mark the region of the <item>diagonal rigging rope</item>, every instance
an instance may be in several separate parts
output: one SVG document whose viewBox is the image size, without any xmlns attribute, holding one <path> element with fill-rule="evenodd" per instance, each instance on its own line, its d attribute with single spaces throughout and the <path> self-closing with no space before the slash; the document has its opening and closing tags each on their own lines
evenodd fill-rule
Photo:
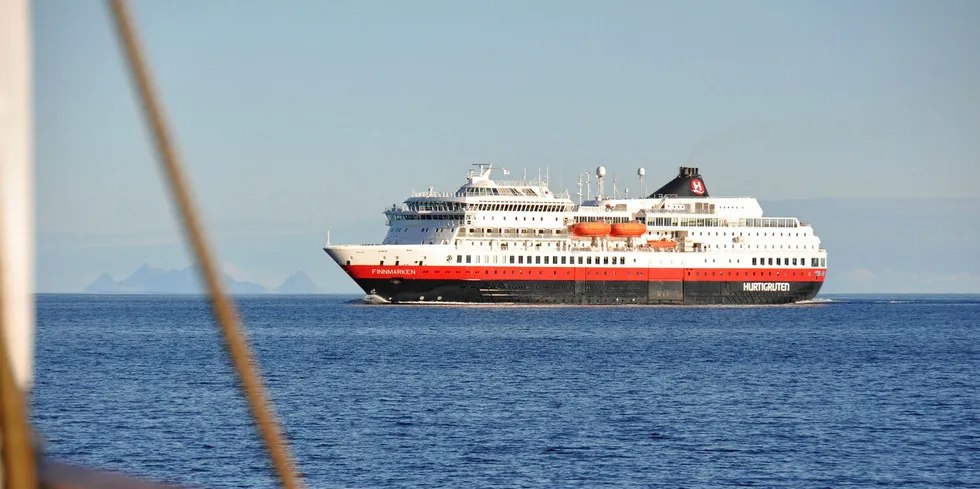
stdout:
<svg viewBox="0 0 980 489">
<path fill-rule="evenodd" d="M 213 311 L 223 333 L 228 351 L 233 360 L 244 392 L 249 402 L 258 430 L 264 441 L 284 487 L 292 489 L 301 487 L 301 481 L 297 474 L 287 446 L 282 439 L 278 425 L 271 407 L 266 398 L 259 373 L 241 329 L 233 301 L 225 295 L 189 194 L 176 153 L 171 143 L 161 110 L 156 104 L 154 94 L 131 23 L 127 5 L 123 0 L 110 0 L 117 30 L 125 49 L 131 73 L 136 83 L 145 113 L 153 133 L 160 162 L 169 181 L 171 193 L 180 211 L 184 226 L 185 236 L 191 243 L 196 255 L 200 271 L 203 275 L 209 289 Z"/>
</svg>

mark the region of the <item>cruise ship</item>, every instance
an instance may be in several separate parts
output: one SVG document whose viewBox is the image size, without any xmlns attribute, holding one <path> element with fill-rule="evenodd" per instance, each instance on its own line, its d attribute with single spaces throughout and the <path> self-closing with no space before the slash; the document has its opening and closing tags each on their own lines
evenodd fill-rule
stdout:
<svg viewBox="0 0 980 489">
<path fill-rule="evenodd" d="M 795 217 L 765 217 L 758 201 L 751 197 L 711 197 L 698 168 L 682 167 L 674 178 L 647 196 L 636 198 L 603 195 L 606 168 L 596 168 L 597 196 L 591 196 L 591 174 L 586 173 L 587 198 L 583 200 L 580 174 L 577 205 L 566 192 L 552 193 L 547 179 L 500 181 L 492 179 L 493 165 L 474 165 L 462 186 L 453 193 L 424 192 L 412 194 L 403 204 L 384 209 L 389 232 L 380 244 L 333 245 L 328 241 L 323 249 L 367 295 L 366 300 L 384 303 L 467 303 L 685 305 L 787 304 L 811 300 L 819 291 L 827 275 L 827 254 L 813 228 Z M 637 172 L 642 186 L 645 171 L 641 167 Z"/>
</svg>

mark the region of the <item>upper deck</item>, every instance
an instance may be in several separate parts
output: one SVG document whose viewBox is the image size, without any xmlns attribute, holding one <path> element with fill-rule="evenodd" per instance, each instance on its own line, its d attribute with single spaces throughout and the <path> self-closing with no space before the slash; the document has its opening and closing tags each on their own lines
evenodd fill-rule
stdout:
<svg viewBox="0 0 980 489">
<path fill-rule="evenodd" d="M 760 250 L 819 249 L 819 239 L 808 225 L 793 217 L 763 217 L 763 209 L 754 197 L 709 197 L 706 186 L 697 169 L 682 168 L 676 178 L 650 195 L 637 198 L 604 197 L 602 186 L 604 169 L 599 167 L 597 196 L 576 204 L 569 199 L 567 192 L 556 194 L 550 190 L 547 180 L 528 180 L 496 181 L 491 178 L 492 165 L 477 165 L 468 175 L 466 183 L 451 193 L 440 193 L 431 188 L 425 192 L 414 193 L 400 205 L 393 205 L 384 211 L 390 230 L 383 243 L 390 244 L 453 244 L 457 246 L 556 246 L 572 249 L 596 247 L 627 247 L 643 251 L 648 245 L 658 251 Z M 622 226 L 632 222 L 643 223 L 643 228 L 632 227 L 602 232 L 603 224 Z M 592 223 L 589 232 L 583 225 Z"/>
</svg>

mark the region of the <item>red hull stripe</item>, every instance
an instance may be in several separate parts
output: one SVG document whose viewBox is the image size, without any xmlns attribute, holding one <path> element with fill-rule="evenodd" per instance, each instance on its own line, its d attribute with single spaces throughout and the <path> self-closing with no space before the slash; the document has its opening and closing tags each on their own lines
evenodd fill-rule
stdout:
<svg viewBox="0 0 980 489">
<path fill-rule="evenodd" d="M 825 270 L 811 268 L 773 268 L 769 267 L 747 268 L 650 268 L 585 266 L 581 267 L 502 266 L 396 266 L 351 265 L 343 267 L 350 276 L 356 279 L 368 279 L 395 278 L 419 280 L 476 280 L 499 279 L 531 280 L 628 281 L 715 281 L 719 282 L 760 281 L 805 282 L 823 282 Z"/>
</svg>

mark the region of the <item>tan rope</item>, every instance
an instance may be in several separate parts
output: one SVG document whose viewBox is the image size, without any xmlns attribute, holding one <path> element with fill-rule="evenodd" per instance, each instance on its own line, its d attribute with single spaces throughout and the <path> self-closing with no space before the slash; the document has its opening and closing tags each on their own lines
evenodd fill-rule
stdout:
<svg viewBox="0 0 980 489">
<path fill-rule="evenodd" d="M 290 456 L 288 448 L 281 438 L 280 431 L 265 395 L 255 363 L 241 329 L 233 302 L 225 295 L 202 231 L 174 150 L 167 132 L 161 111 L 155 102 L 155 98 L 131 23 L 125 0 L 110 0 L 117 29 L 125 48 L 132 76 L 137 84 L 145 113 L 151 125 L 161 165 L 169 179 L 171 194 L 176 201 L 183 219 L 185 237 L 191 241 L 198 261 L 200 271 L 204 276 L 210 293 L 213 311 L 224 335 L 228 351 L 233 360 L 245 394 L 250 404 L 257 428 L 265 443 L 284 487 L 291 489 L 301 487 L 301 481 Z"/>
<path fill-rule="evenodd" d="M 0 283 L 0 451 L 2 451 L 2 469 L 0 469 L 0 478 L 5 489 L 28 489 L 37 488 L 37 471 L 31 439 L 31 434 L 27 411 L 26 398 L 15 381 L 6 340 L 6 325 L 3 320 L 3 310 L 2 283 Z"/>
</svg>

